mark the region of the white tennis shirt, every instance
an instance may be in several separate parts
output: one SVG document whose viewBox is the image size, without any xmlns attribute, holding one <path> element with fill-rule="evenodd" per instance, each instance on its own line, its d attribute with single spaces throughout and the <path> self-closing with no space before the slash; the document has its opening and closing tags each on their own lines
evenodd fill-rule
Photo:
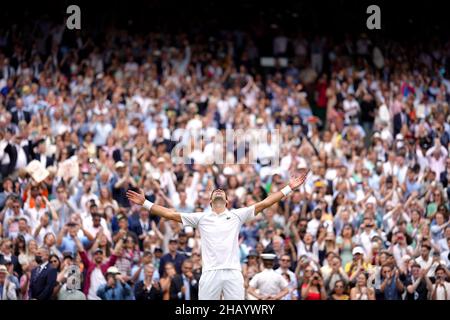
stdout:
<svg viewBox="0 0 450 320">
<path fill-rule="evenodd" d="M 203 271 L 223 269 L 232 269 L 241 270 L 238 239 L 241 226 L 255 216 L 255 206 L 237 209 L 227 210 L 220 214 L 210 212 L 180 213 L 183 226 L 190 226 L 199 230 L 201 238 L 201 248 Z"/>
</svg>

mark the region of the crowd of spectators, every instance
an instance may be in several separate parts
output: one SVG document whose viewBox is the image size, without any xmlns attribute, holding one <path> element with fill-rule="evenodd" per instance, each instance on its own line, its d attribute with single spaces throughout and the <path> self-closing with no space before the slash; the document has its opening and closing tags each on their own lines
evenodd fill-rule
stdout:
<svg viewBox="0 0 450 320">
<path fill-rule="evenodd" d="M 90 299 L 120 300 L 197 299 L 201 268 L 201 241 L 197 231 L 150 215 L 146 209 L 132 205 L 125 196 L 128 189 L 142 189 L 149 201 L 184 212 L 209 211 L 209 195 L 217 186 L 226 190 L 230 208 L 248 206 L 286 185 L 291 171 L 306 167 L 312 171 L 305 185 L 243 226 L 240 238 L 240 253 L 246 287 L 253 285 L 251 279 L 263 269 L 260 254 L 271 251 L 275 253 L 274 269 L 283 276 L 290 291 L 283 300 L 363 300 L 450 300 L 449 226 L 450 168 L 450 82 L 449 76 L 450 44 L 433 40 L 410 46 L 387 40 L 376 44 L 366 34 L 350 35 L 338 40 L 319 35 L 288 37 L 281 32 L 273 38 L 273 58 L 287 58 L 287 65 L 262 68 L 260 62 L 261 55 L 251 33 L 225 31 L 210 37 L 158 33 L 136 34 L 110 28 L 100 42 L 80 32 L 68 38 L 65 27 L 41 22 L 25 33 L 15 27 L 0 31 L 0 299 Z M 278 154 L 268 145 L 261 145 L 254 163 L 237 163 L 233 153 L 226 155 L 227 164 L 207 162 L 221 147 L 214 138 L 228 129 L 277 129 L 281 137 Z M 174 147 L 195 144 L 190 133 L 202 128 L 207 134 L 203 143 L 182 155 L 184 163 L 172 162 Z M 35 159 L 49 172 L 43 181 L 37 182 L 26 168 Z"/>
</svg>

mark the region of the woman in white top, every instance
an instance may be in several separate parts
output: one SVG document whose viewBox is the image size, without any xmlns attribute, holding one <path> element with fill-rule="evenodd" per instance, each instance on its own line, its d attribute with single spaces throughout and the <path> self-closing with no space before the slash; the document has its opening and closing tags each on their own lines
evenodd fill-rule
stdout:
<svg viewBox="0 0 450 320">
<path fill-rule="evenodd" d="M 373 288 L 368 288 L 367 285 L 367 275 L 364 273 L 360 273 L 357 278 L 356 281 L 356 286 L 350 290 L 350 299 L 353 300 L 375 300 L 375 293 Z"/>
<path fill-rule="evenodd" d="M 440 266 L 435 270 L 436 281 L 432 288 L 431 297 L 432 300 L 450 300 L 450 283 L 446 280 L 447 276 L 450 272 L 443 267 L 444 266 Z"/>
</svg>

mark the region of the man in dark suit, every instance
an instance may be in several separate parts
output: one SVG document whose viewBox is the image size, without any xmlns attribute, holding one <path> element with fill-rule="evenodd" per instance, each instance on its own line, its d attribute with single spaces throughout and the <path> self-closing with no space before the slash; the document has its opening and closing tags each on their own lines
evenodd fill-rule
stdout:
<svg viewBox="0 0 450 320">
<path fill-rule="evenodd" d="M 31 274 L 31 278 L 29 290 L 29 295 L 30 299 L 41 300 L 50 300 L 52 296 L 54 287 L 56 286 L 57 270 L 50 265 L 48 261 L 49 257 L 49 252 L 47 248 L 41 247 L 37 252 L 35 258 L 38 266 L 32 270 Z"/>
<path fill-rule="evenodd" d="M 143 241 L 146 236 L 151 229 L 151 221 L 152 221 L 149 217 L 149 211 L 142 207 L 141 207 L 138 214 L 136 213 L 135 213 L 130 217 L 129 222 L 129 230 L 133 232 L 138 236 L 140 249 L 143 250 Z"/>
<path fill-rule="evenodd" d="M 2 148 L 3 154 L 2 158 L 0 158 L 0 173 L 2 178 L 6 177 L 14 173 L 17 161 L 17 150 L 14 145 L 12 141 L 14 134 L 14 130 L 10 127 L 4 132 L 0 131 L 0 148 Z"/>
<path fill-rule="evenodd" d="M 22 274 L 22 268 L 19 262 L 18 257 L 14 255 L 13 250 L 13 244 L 11 240 L 9 239 L 5 239 L 2 243 L 0 250 L 0 265 L 5 265 L 9 262 L 13 264 L 14 272 L 19 276 L 23 275 Z"/>
<path fill-rule="evenodd" d="M 160 284 L 152 278 L 155 270 L 154 264 L 146 264 L 144 271 L 145 276 L 143 281 L 140 281 L 136 283 L 134 290 L 136 300 L 162 300 L 163 296 Z"/>
<path fill-rule="evenodd" d="M 11 110 L 12 118 L 12 122 L 18 126 L 19 122 L 24 121 L 28 124 L 31 120 L 31 117 L 30 112 L 24 110 L 24 104 L 22 99 L 18 98 L 17 100 L 16 98 L 16 103 L 15 107 Z"/>
<path fill-rule="evenodd" d="M 54 163 L 54 156 L 50 157 L 46 155 L 46 147 L 45 140 L 43 139 L 39 139 L 35 144 L 35 149 L 37 150 L 33 150 L 33 154 L 32 158 L 39 161 L 43 164 L 44 167 L 48 167 L 53 165 Z"/>
<path fill-rule="evenodd" d="M 194 275 L 193 270 L 193 264 L 190 259 L 186 259 L 182 265 L 182 274 L 180 275 L 178 274 L 172 279 L 170 287 L 170 300 L 198 300 L 198 289 L 199 285 L 198 280 Z"/>
</svg>

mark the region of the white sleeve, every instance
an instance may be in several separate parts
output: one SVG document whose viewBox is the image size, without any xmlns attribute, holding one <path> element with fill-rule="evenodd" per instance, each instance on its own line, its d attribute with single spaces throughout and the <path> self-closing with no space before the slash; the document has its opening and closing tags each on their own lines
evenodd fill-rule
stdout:
<svg viewBox="0 0 450 320">
<path fill-rule="evenodd" d="M 233 211 L 240 219 L 242 223 L 245 223 L 255 217 L 255 206 L 253 205 L 251 206 L 242 208 L 234 210 Z"/>
<path fill-rule="evenodd" d="M 197 228 L 198 224 L 200 220 L 204 214 L 204 212 L 196 212 L 192 213 L 180 213 L 181 218 L 183 226 L 185 227 L 188 226 L 195 228 Z"/>
<path fill-rule="evenodd" d="M 250 280 L 249 285 L 249 286 L 255 289 L 259 288 L 258 287 L 258 274 L 257 274 Z"/>
<path fill-rule="evenodd" d="M 279 287 L 281 290 L 285 289 L 289 285 L 286 279 L 282 276 L 280 276 L 279 281 Z"/>
</svg>

